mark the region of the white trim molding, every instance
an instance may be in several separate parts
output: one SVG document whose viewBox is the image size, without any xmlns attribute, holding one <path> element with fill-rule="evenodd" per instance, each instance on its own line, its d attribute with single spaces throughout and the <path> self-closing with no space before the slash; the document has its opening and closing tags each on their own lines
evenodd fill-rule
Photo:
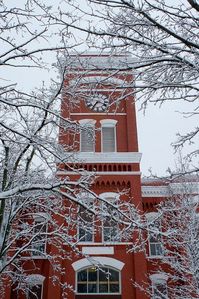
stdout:
<svg viewBox="0 0 199 299">
<path fill-rule="evenodd" d="M 30 285 L 39 285 L 43 284 L 43 283 L 45 279 L 45 277 L 43 275 L 39 274 L 31 274 L 27 276 L 26 279 L 26 283 L 28 283 Z"/>
<path fill-rule="evenodd" d="M 164 273 L 154 273 L 156 274 L 152 274 L 149 276 L 152 282 L 157 283 L 161 283 L 159 284 L 164 283 L 168 280 L 168 275 Z"/>
<path fill-rule="evenodd" d="M 95 265 L 99 266 L 109 266 L 116 269 L 121 271 L 123 269 L 124 265 L 124 263 L 114 258 L 106 257 L 90 257 L 88 258 L 84 258 L 77 261 L 73 263 L 72 262 L 72 266 L 75 271 L 79 271 L 81 269 Z"/>
<path fill-rule="evenodd" d="M 199 192 L 199 183 L 197 182 L 180 182 L 178 183 L 171 183 L 166 186 L 143 186 L 141 187 L 142 191 L 142 197 L 168 197 L 177 194 L 198 194 Z"/>
<path fill-rule="evenodd" d="M 66 152 L 65 155 L 66 158 L 65 161 L 71 163 L 140 163 L 142 154 L 138 152 L 114 152 L 110 153 L 102 152 L 88 152 L 90 153 L 82 152 L 78 152 L 74 153 L 70 152 L 71 153 Z"/>
<path fill-rule="evenodd" d="M 101 76 L 92 75 L 88 76 L 88 75 L 83 77 L 74 79 L 70 81 L 70 86 L 72 86 L 74 85 L 75 87 L 81 84 L 92 84 L 109 85 L 118 85 L 121 87 L 125 87 L 125 84 L 123 83 L 129 83 L 124 80 L 118 79 L 117 77 Z"/>
<path fill-rule="evenodd" d="M 96 121 L 97 120 L 91 119 L 81 119 L 80 121 L 79 119 L 79 124 L 82 125 L 95 125 Z"/>
<path fill-rule="evenodd" d="M 143 186 L 141 187 L 142 193 L 142 197 L 165 197 L 170 195 L 169 191 L 168 186 Z"/>
<path fill-rule="evenodd" d="M 86 171 L 88 173 L 94 173 L 96 175 L 110 175 L 125 176 L 134 175 L 138 176 L 136 175 L 141 175 L 141 172 L 139 171 L 110 171 L 102 172 L 104 171 L 99 172 L 93 171 L 87 171 L 89 170 Z M 82 173 L 85 173 L 85 171 L 86 170 L 82 171 L 75 170 L 73 171 L 69 171 L 63 170 L 65 171 L 57 171 L 56 175 L 65 175 L 63 174 L 72 175 L 82 175 Z"/>
<path fill-rule="evenodd" d="M 113 246 L 109 247 L 110 246 L 103 247 L 105 246 L 101 247 L 95 246 L 90 247 L 90 246 L 88 247 L 82 247 L 82 253 L 86 255 L 88 254 L 89 255 L 113 255 L 114 253 L 114 248 Z"/>
<path fill-rule="evenodd" d="M 107 127 L 111 126 L 111 127 L 116 125 L 118 121 L 113 119 L 102 119 L 104 120 L 100 120 L 101 126 L 106 126 Z"/>
</svg>

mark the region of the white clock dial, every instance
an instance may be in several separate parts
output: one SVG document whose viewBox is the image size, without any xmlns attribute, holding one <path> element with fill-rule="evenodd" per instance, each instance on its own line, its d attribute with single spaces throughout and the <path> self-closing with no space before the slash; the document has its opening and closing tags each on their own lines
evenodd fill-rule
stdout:
<svg viewBox="0 0 199 299">
<path fill-rule="evenodd" d="M 107 110 L 109 104 L 109 100 L 108 99 L 105 95 L 99 94 L 91 96 L 87 100 L 86 98 L 86 103 L 87 107 L 97 112 L 101 112 Z"/>
</svg>

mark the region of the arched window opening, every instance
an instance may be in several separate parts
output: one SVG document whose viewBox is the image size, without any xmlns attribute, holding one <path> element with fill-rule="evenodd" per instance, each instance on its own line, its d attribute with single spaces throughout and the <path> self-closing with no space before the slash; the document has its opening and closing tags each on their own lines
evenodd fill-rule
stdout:
<svg viewBox="0 0 199 299">
<path fill-rule="evenodd" d="M 101 293 L 107 294 L 111 293 L 115 294 L 119 294 L 120 292 L 120 271 L 114 269 L 109 267 L 101 267 L 99 268 L 94 266 L 78 271 L 77 274 L 77 293 L 82 294 L 88 293 L 91 294 L 97 293 L 103 294 Z"/>
</svg>

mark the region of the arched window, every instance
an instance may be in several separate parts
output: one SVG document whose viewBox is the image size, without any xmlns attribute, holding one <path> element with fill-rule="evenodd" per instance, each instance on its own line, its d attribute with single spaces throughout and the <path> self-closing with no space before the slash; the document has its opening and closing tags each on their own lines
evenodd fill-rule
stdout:
<svg viewBox="0 0 199 299">
<path fill-rule="evenodd" d="M 116 150 L 116 125 L 117 121 L 112 119 L 105 119 L 100 121 L 101 125 L 101 142 L 102 152 L 115 152 Z"/>
<path fill-rule="evenodd" d="M 83 294 L 87 293 L 88 294 L 101 293 L 107 294 L 111 293 L 118 294 L 121 292 L 120 287 L 120 271 L 117 270 L 109 267 L 101 267 L 99 268 L 94 266 L 78 271 L 77 274 L 77 293 Z"/>
<path fill-rule="evenodd" d="M 80 141 L 80 151 L 83 152 L 94 152 L 95 150 L 95 122 L 97 121 L 90 119 L 83 119 L 79 121 L 79 122 L 81 126 Z"/>
</svg>

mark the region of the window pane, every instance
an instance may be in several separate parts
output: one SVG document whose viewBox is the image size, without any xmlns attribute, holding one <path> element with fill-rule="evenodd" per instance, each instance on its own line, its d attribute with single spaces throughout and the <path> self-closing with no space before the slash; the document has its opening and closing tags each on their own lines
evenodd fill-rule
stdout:
<svg viewBox="0 0 199 299">
<path fill-rule="evenodd" d="M 119 284 L 117 283 L 110 283 L 110 293 L 119 293 Z"/>
<path fill-rule="evenodd" d="M 119 272 L 115 271 L 116 270 L 109 269 L 109 274 L 110 272 L 109 278 L 110 282 L 114 282 L 112 281 L 116 282 L 119 282 Z"/>
<path fill-rule="evenodd" d="M 102 282 L 107 282 L 108 280 L 108 268 L 101 268 L 99 271 L 99 281 Z"/>
<path fill-rule="evenodd" d="M 120 241 L 120 236 L 118 235 L 119 233 L 117 224 L 115 223 L 113 227 L 105 227 L 103 228 L 104 240 L 106 242 L 113 242 Z"/>
<path fill-rule="evenodd" d="M 39 256 L 43 254 L 41 253 L 45 253 L 46 243 L 46 238 L 45 234 L 47 230 L 47 223 L 35 222 L 34 227 L 33 234 L 37 236 L 35 238 L 34 236 L 33 242 L 31 246 L 33 250 L 32 253 L 33 256 Z"/>
<path fill-rule="evenodd" d="M 155 256 L 162 255 L 162 247 L 161 243 L 150 243 L 150 254 L 151 256 Z"/>
<path fill-rule="evenodd" d="M 92 242 L 92 233 L 90 232 L 85 229 L 81 228 L 79 228 L 79 241 L 84 242 Z"/>
<path fill-rule="evenodd" d="M 108 293 L 108 282 L 107 280 L 107 284 L 101 283 L 99 285 L 99 293 Z"/>
<path fill-rule="evenodd" d="M 87 283 L 82 283 L 77 285 L 77 289 L 78 293 L 87 293 Z"/>
<path fill-rule="evenodd" d="M 115 150 L 115 127 L 102 127 L 102 148 L 103 152 L 114 152 Z"/>
<path fill-rule="evenodd" d="M 28 299 L 41 299 L 42 291 L 42 285 L 35 285 L 30 287 L 29 286 Z"/>
<path fill-rule="evenodd" d="M 92 281 L 97 281 L 97 272 L 95 268 L 92 268 L 88 269 L 88 279 L 89 283 L 91 281 L 94 282 Z"/>
<path fill-rule="evenodd" d="M 95 141 L 94 130 L 94 126 L 88 125 L 90 126 L 85 126 L 81 131 L 81 139 L 80 137 L 81 143 L 81 151 L 84 152 L 92 152 L 94 151 Z"/>
<path fill-rule="evenodd" d="M 78 282 L 82 282 L 87 281 L 87 270 L 83 270 L 83 271 L 78 272 L 78 278 L 77 276 Z"/>
<path fill-rule="evenodd" d="M 79 213 L 79 224 L 78 239 L 82 242 L 92 242 L 93 236 L 93 215 L 86 210 L 85 208 L 81 207 L 80 206 Z"/>
<path fill-rule="evenodd" d="M 166 297 L 167 293 L 167 289 L 166 284 L 155 284 L 154 287 L 154 294 L 153 299 L 162 299 Z"/>
<path fill-rule="evenodd" d="M 97 283 L 89 283 L 88 286 L 88 293 L 97 293 Z"/>
</svg>

